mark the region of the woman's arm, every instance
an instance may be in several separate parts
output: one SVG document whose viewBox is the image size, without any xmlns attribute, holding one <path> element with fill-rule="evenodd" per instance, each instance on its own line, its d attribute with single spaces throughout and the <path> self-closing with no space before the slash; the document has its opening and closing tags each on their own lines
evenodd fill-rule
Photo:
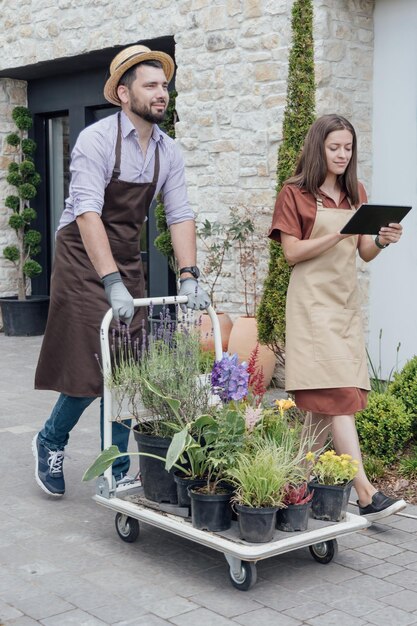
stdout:
<svg viewBox="0 0 417 626">
<path fill-rule="evenodd" d="M 341 241 L 353 235 L 343 235 L 339 233 L 333 233 L 312 239 L 301 240 L 294 236 L 281 232 L 281 241 L 285 258 L 290 266 L 292 266 L 300 262 L 314 258 L 338 244 Z"/>
<path fill-rule="evenodd" d="M 382 250 L 375 243 L 375 239 L 369 235 L 361 236 L 358 248 L 359 254 L 362 260 L 368 262 L 374 259 Z M 385 227 L 381 228 L 378 235 L 380 244 L 384 245 L 393 243 L 397 243 L 400 239 L 402 234 L 402 228 L 401 224 L 392 223 Z"/>
</svg>

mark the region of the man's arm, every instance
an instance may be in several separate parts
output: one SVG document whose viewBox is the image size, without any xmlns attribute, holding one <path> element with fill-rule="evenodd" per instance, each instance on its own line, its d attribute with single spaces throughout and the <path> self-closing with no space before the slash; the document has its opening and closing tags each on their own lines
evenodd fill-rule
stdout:
<svg viewBox="0 0 417 626">
<path fill-rule="evenodd" d="M 111 273 L 119 271 L 118 270 L 111 251 L 108 239 L 103 223 L 99 214 L 92 211 L 88 211 L 78 216 L 76 220 L 85 249 L 89 258 L 100 278 Z"/>
<path fill-rule="evenodd" d="M 195 220 L 187 220 L 185 221 L 176 223 L 171 225 L 170 228 L 171 238 L 175 256 L 176 257 L 179 268 L 192 266 L 196 266 L 196 241 Z M 181 278 L 191 277 L 192 274 L 182 273 Z"/>
</svg>

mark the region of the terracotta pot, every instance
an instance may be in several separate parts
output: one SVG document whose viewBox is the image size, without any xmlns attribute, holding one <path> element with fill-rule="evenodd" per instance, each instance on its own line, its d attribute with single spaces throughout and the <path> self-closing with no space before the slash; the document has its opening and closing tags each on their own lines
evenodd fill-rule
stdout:
<svg viewBox="0 0 417 626">
<path fill-rule="evenodd" d="M 214 351 L 214 343 L 212 326 L 210 316 L 206 313 L 200 315 L 198 322 L 198 325 L 201 338 L 200 341 L 203 349 L 209 351 Z M 222 347 L 223 351 L 227 351 L 228 343 L 233 324 L 232 320 L 227 313 L 217 313 L 220 326 L 222 341 Z"/>
<path fill-rule="evenodd" d="M 235 321 L 229 338 L 228 351 L 231 354 L 237 353 L 239 358 L 239 362 L 245 361 L 248 362 L 252 352 L 258 342 L 257 323 L 256 318 L 252 317 L 245 317 L 241 316 Z M 259 349 L 258 364 L 263 367 L 264 379 L 264 383 L 266 387 L 270 384 L 273 374 L 276 362 L 275 354 L 266 346 L 259 344 Z"/>
</svg>

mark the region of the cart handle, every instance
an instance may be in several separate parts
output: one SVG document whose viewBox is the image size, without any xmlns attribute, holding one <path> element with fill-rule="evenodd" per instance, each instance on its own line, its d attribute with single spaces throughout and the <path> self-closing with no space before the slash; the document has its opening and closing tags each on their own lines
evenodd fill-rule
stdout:
<svg viewBox="0 0 417 626">
<path fill-rule="evenodd" d="M 100 338 L 104 384 L 111 372 L 111 364 L 109 340 L 108 336 L 110 324 L 113 318 L 112 310 L 110 307 L 103 318 L 100 329 Z M 188 302 L 188 296 L 168 296 L 166 297 L 140 298 L 133 300 L 134 307 L 137 308 L 153 305 L 154 306 L 163 305 L 184 304 Z M 213 334 L 215 349 L 215 357 L 218 362 L 222 357 L 222 346 L 220 326 L 217 315 L 213 307 L 209 305 L 206 310 L 211 320 L 213 330 Z"/>
</svg>

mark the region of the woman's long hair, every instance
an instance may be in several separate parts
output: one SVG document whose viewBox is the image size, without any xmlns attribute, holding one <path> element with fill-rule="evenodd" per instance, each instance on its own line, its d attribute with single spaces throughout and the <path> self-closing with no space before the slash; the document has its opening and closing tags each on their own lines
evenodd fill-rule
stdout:
<svg viewBox="0 0 417 626">
<path fill-rule="evenodd" d="M 299 161 L 296 168 L 295 175 L 287 180 L 285 184 L 293 184 L 308 191 L 315 196 L 318 195 L 320 186 L 324 183 L 328 170 L 324 144 L 327 137 L 332 131 L 347 130 L 352 134 L 352 156 L 344 173 L 336 178 L 341 188 L 347 195 L 353 205 L 358 206 L 359 200 L 357 173 L 357 140 L 355 131 L 351 123 L 342 116 L 335 114 L 328 114 L 317 119 L 311 126 L 307 134 Z"/>
</svg>

